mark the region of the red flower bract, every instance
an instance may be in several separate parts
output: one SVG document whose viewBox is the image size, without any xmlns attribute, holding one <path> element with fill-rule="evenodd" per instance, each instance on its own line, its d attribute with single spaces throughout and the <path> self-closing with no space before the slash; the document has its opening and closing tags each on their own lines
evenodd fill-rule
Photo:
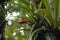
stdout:
<svg viewBox="0 0 60 40">
<path fill-rule="evenodd" d="M 23 24 L 29 22 L 29 20 L 22 20 L 18 22 L 21 24 Z"/>
</svg>

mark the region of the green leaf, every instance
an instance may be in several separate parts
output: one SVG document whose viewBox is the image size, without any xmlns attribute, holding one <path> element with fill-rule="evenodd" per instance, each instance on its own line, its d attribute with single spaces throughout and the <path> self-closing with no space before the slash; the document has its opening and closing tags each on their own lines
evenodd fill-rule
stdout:
<svg viewBox="0 0 60 40">
<path fill-rule="evenodd" d="M 17 3 L 13 2 L 5 2 L 8 4 L 14 4 L 20 7 L 21 8 L 26 9 L 28 11 L 32 11 L 28 6 Z"/>
<path fill-rule="evenodd" d="M 46 32 L 44 35 L 46 39 L 47 40 L 56 40 L 54 34 L 51 32 Z"/>
<path fill-rule="evenodd" d="M 29 39 L 27 40 L 32 40 L 34 34 L 39 31 L 44 30 L 43 28 L 40 28 L 36 30 L 31 34 L 29 35 Z"/>
<path fill-rule="evenodd" d="M 24 0 L 18 0 L 18 2 L 22 2 L 23 3 L 27 6 L 31 5 L 30 4 L 28 1 Z"/>
<path fill-rule="evenodd" d="M 55 0 L 55 4 L 54 15 L 55 13 L 54 17 L 55 15 L 54 22 L 54 27 L 56 28 L 58 24 L 57 23 L 57 17 L 58 19 L 60 9 L 58 8 L 60 8 L 59 5 L 59 0 Z"/>
<path fill-rule="evenodd" d="M 59 14 L 58 10 L 59 12 L 59 0 L 55 0 L 55 12 L 54 10 L 55 14 L 56 20 Z"/>
<path fill-rule="evenodd" d="M 53 14 L 50 8 L 50 6 L 48 2 L 48 0 L 43 0 L 43 1 L 45 5 L 46 9 L 44 9 L 45 14 L 47 18 L 51 25 L 54 25 L 53 20 L 53 15 L 51 14 Z"/>
<path fill-rule="evenodd" d="M 40 11 L 42 3 L 41 1 L 38 6 L 38 10 Z"/>
</svg>

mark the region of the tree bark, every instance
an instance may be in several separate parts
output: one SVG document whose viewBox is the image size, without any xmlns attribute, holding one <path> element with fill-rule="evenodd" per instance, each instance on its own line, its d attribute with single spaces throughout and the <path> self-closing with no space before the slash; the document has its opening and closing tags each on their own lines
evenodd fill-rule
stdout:
<svg viewBox="0 0 60 40">
<path fill-rule="evenodd" d="M 8 1 L 6 0 L 0 0 L 0 40 L 5 40 L 5 25 L 6 23 L 4 10 L 5 10 L 4 5 L 6 4 L 2 3 Z"/>
</svg>

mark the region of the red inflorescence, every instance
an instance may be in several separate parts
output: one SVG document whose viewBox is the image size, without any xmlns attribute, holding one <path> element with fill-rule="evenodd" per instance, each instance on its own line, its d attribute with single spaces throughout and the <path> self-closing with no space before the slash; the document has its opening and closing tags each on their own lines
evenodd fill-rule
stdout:
<svg viewBox="0 0 60 40">
<path fill-rule="evenodd" d="M 29 20 L 22 20 L 18 22 L 20 23 L 18 24 L 23 24 L 29 22 Z"/>
</svg>

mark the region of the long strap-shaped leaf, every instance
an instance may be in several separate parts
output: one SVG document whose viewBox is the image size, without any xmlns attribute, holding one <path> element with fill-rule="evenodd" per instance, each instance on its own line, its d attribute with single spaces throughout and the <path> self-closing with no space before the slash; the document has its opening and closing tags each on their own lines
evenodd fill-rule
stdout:
<svg viewBox="0 0 60 40">
<path fill-rule="evenodd" d="M 30 4 L 28 1 L 24 0 L 18 0 L 18 1 L 23 3 L 27 5 L 28 7 Z"/>
<path fill-rule="evenodd" d="M 45 13 L 46 16 L 49 22 L 53 25 L 54 25 L 53 22 L 52 12 L 50 8 L 50 6 L 48 2 L 48 0 L 43 0 L 44 3 L 46 8 Z"/>
<path fill-rule="evenodd" d="M 17 3 L 13 2 L 6 2 L 9 4 L 15 4 L 20 7 L 27 10 L 28 11 L 33 11 L 29 8 L 31 7 L 28 7 L 28 6 Z"/>
<path fill-rule="evenodd" d="M 44 28 L 40 28 L 36 30 L 31 34 L 30 35 L 28 40 L 32 40 L 34 34 L 39 31 L 44 30 Z"/>
<path fill-rule="evenodd" d="M 58 9 L 59 13 L 59 18 L 60 16 L 60 0 L 59 1 L 59 11 Z"/>
<path fill-rule="evenodd" d="M 54 26 L 56 29 L 57 25 L 57 20 L 59 13 L 59 0 L 55 0 L 55 4 L 54 13 L 54 18 L 55 16 L 54 21 Z"/>
</svg>

